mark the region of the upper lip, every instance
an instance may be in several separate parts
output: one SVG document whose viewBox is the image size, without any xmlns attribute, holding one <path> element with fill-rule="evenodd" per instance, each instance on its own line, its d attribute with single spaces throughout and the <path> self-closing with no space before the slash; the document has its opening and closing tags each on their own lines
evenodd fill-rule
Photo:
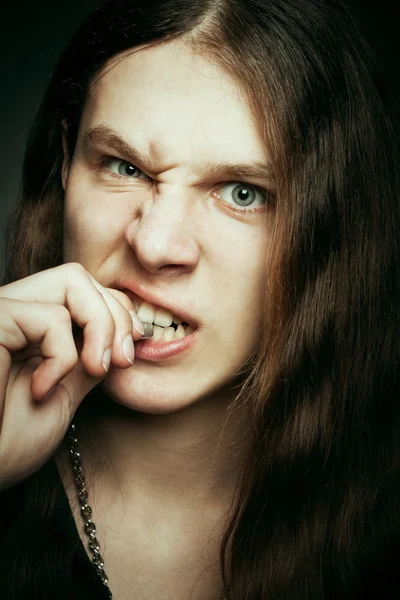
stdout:
<svg viewBox="0 0 400 600">
<path fill-rule="evenodd" d="M 148 290 L 144 290 L 137 282 L 133 283 L 127 282 L 119 282 L 112 286 L 127 294 L 131 300 L 136 300 L 135 296 L 144 301 L 161 308 L 167 309 L 176 317 L 187 323 L 195 330 L 197 323 L 193 317 L 184 309 L 174 304 L 166 302 L 154 293 Z"/>
</svg>

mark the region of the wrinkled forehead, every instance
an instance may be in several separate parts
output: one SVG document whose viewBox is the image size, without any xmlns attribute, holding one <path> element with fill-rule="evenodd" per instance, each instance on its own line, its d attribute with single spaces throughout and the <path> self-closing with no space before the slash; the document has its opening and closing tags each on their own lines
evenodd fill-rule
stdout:
<svg viewBox="0 0 400 600">
<path fill-rule="evenodd" d="M 248 102 L 239 84 L 217 63 L 193 51 L 187 43 L 176 40 L 171 42 L 142 47 L 113 57 L 93 81 L 82 119 L 82 129 L 102 124 L 125 134 L 144 149 L 156 147 L 163 151 L 179 155 L 192 151 L 217 154 L 220 160 L 228 154 L 231 160 L 246 159 L 265 160 L 266 151 Z"/>
</svg>

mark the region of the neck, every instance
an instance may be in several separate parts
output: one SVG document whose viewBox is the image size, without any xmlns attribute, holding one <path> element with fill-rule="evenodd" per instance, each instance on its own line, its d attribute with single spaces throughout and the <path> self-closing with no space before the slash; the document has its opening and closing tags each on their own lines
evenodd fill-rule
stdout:
<svg viewBox="0 0 400 600">
<path fill-rule="evenodd" d="M 115 494 L 123 495 L 125 502 L 132 504 L 139 498 L 144 502 L 171 504 L 179 510 L 190 507 L 196 509 L 206 501 L 214 506 L 228 505 L 232 499 L 247 449 L 244 443 L 246 420 L 243 408 L 228 410 L 234 397 L 231 389 L 210 397 L 204 398 L 195 404 L 180 411 L 169 414 L 144 414 L 126 408 L 103 396 L 101 403 L 104 409 L 96 413 L 90 412 L 90 418 L 76 419 L 85 470 L 88 481 L 102 482 L 102 487 L 107 491 L 111 502 L 115 501 Z"/>
</svg>

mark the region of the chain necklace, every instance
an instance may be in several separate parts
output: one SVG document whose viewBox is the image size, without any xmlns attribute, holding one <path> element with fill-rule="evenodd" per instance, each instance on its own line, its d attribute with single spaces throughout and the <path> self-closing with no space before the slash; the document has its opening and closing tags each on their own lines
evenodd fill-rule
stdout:
<svg viewBox="0 0 400 600">
<path fill-rule="evenodd" d="M 85 479 L 81 462 L 81 455 L 78 449 L 78 441 L 76 437 L 76 429 L 74 424 L 71 424 L 68 430 L 68 445 L 75 477 L 75 481 L 78 492 L 78 499 L 81 506 L 81 513 L 85 523 L 84 528 L 85 532 L 89 539 L 88 547 L 93 555 L 92 561 L 96 571 L 100 577 L 102 582 L 106 588 L 108 593 L 108 597 L 112 600 L 112 593 L 108 585 L 108 578 L 104 570 L 104 561 L 100 553 L 100 548 L 99 543 L 96 537 L 96 527 L 91 518 L 92 514 L 92 510 L 88 503 L 88 493 L 85 487 Z"/>
<path fill-rule="evenodd" d="M 100 546 L 96 536 L 96 527 L 94 523 L 91 519 L 92 514 L 92 510 L 88 503 L 88 493 L 85 486 L 85 478 L 83 473 L 83 469 L 81 461 L 81 455 L 78 449 L 78 440 L 76 436 L 76 429 L 75 424 L 71 423 L 68 432 L 68 444 L 76 486 L 78 491 L 78 499 L 81 506 L 81 513 L 85 523 L 84 528 L 85 532 L 89 539 L 88 546 L 93 556 L 92 561 L 96 571 L 100 577 L 102 582 L 106 588 L 109 599 L 112 599 L 112 593 L 108 585 L 109 581 L 104 569 L 104 561 L 100 553 Z M 226 586 L 228 591 L 230 586 Z"/>
</svg>

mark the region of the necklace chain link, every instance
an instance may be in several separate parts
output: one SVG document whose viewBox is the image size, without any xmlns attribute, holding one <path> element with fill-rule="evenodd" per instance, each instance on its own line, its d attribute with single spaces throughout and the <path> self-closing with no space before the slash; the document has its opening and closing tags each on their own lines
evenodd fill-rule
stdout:
<svg viewBox="0 0 400 600">
<path fill-rule="evenodd" d="M 89 539 L 88 546 L 93 556 L 92 561 L 96 571 L 100 577 L 102 582 L 106 588 L 108 593 L 109 599 L 112 599 L 112 593 L 108 585 L 109 581 L 104 569 L 104 561 L 100 553 L 100 546 L 96 536 L 96 526 L 91 519 L 92 515 L 92 510 L 88 503 L 88 493 L 85 486 L 85 479 L 79 450 L 75 424 L 71 423 L 68 432 L 68 444 L 70 456 L 74 473 L 74 477 L 78 493 L 78 498 L 81 508 L 81 514 L 84 521 L 84 530 Z"/>
<path fill-rule="evenodd" d="M 96 571 L 100 577 L 102 582 L 106 588 L 110 599 L 112 599 L 112 593 L 108 585 L 109 581 L 104 569 L 104 561 L 100 553 L 100 546 L 96 536 L 96 527 L 94 523 L 91 519 L 92 515 L 92 510 L 88 503 L 88 493 L 85 486 L 85 479 L 78 444 L 78 440 L 76 437 L 76 428 L 74 424 L 71 424 L 68 430 L 68 444 L 76 486 L 78 491 L 78 498 L 81 508 L 81 512 L 84 522 L 84 530 L 89 539 L 88 546 L 93 556 L 92 561 Z"/>
</svg>

